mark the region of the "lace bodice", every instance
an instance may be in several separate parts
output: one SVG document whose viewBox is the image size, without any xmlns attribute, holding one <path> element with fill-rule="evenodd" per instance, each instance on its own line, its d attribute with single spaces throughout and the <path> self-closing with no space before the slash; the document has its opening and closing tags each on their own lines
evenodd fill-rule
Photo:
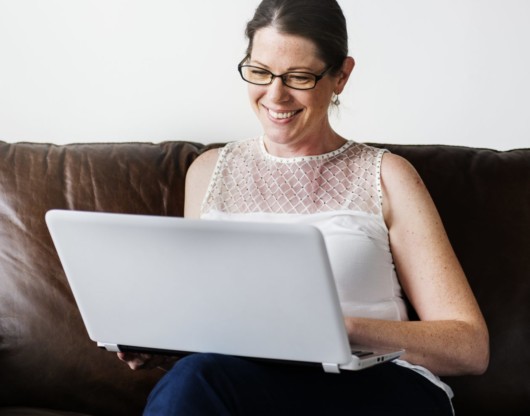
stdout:
<svg viewBox="0 0 530 416">
<path fill-rule="evenodd" d="M 223 148 L 202 208 L 203 213 L 212 210 L 228 213 L 247 213 L 306 214 L 339 210 L 360 211 L 365 213 L 381 215 L 381 204 L 380 168 L 383 151 L 362 144 L 349 141 L 336 151 L 318 156 L 287 158 L 274 157 L 266 152 L 262 138 L 230 143 Z"/>
<path fill-rule="evenodd" d="M 350 141 L 334 152 L 314 157 L 280 158 L 268 154 L 260 138 L 227 144 L 222 150 L 202 208 L 201 217 L 205 219 L 244 221 L 262 221 L 304 223 L 314 225 L 322 231 L 326 244 L 343 314 L 349 316 L 394 320 L 408 320 L 406 308 L 395 270 L 388 237 L 388 231 L 382 213 L 382 200 L 380 170 L 383 155 L 385 151 Z M 404 361 L 396 360 L 397 364 L 410 368 L 428 379 L 452 396 L 451 388 L 423 367 L 412 365 Z"/>
</svg>

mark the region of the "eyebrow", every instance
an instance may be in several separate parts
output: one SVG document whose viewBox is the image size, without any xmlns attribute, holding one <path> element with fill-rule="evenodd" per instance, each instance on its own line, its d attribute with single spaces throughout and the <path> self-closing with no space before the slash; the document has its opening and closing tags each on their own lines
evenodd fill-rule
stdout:
<svg viewBox="0 0 530 416">
<path fill-rule="evenodd" d="M 306 67 L 291 67 L 286 70 L 286 72 L 298 72 L 317 73 L 314 69 Z M 253 65 L 257 65 L 262 67 L 265 69 L 270 70 L 270 67 L 258 61 L 252 60 L 248 61 Z"/>
</svg>

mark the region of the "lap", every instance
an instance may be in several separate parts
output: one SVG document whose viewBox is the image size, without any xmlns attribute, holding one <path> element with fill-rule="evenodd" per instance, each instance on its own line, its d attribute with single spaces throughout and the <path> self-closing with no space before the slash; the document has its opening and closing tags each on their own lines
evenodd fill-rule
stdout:
<svg viewBox="0 0 530 416">
<path fill-rule="evenodd" d="M 274 415 L 306 413 L 315 414 L 383 415 L 387 414 L 426 415 L 452 415 L 450 404 L 445 392 L 417 373 L 392 363 L 385 364 L 360 371 L 345 371 L 338 374 L 327 374 L 320 368 L 268 363 L 215 354 L 194 354 L 180 360 L 155 388 L 151 394 L 146 414 L 170 415 L 183 414 L 225 414 Z M 169 409 L 184 406 L 179 411 Z M 167 410 L 162 410 L 167 403 Z"/>
</svg>

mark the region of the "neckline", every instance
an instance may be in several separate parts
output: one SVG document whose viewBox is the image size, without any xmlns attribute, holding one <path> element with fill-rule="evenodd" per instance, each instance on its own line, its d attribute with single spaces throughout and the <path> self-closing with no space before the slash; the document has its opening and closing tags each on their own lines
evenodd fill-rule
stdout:
<svg viewBox="0 0 530 416">
<path fill-rule="evenodd" d="M 310 161 L 319 161 L 328 159 L 342 153 L 352 145 L 356 142 L 351 140 L 347 140 L 343 145 L 336 150 L 318 155 L 288 157 L 275 156 L 270 154 L 265 147 L 263 135 L 258 137 L 258 143 L 260 151 L 265 158 L 274 161 L 282 163 L 292 163 Z"/>
</svg>

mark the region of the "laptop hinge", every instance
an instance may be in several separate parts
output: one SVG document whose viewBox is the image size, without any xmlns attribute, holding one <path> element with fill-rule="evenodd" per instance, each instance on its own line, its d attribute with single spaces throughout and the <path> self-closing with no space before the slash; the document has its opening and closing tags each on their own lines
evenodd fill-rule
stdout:
<svg viewBox="0 0 530 416">
<path fill-rule="evenodd" d="M 101 342 L 97 342 L 97 346 L 100 348 L 106 349 L 107 351 L 114 352 L 120 352 L 118 345 Z"/>
<path fill-rule="evenodd" d="M 338 364 L 330 363 L 322 363 L 323 368 L 326 373 L 336 373 L 336 374 L 340 373 L 340 370 Z"/>
</svg>

